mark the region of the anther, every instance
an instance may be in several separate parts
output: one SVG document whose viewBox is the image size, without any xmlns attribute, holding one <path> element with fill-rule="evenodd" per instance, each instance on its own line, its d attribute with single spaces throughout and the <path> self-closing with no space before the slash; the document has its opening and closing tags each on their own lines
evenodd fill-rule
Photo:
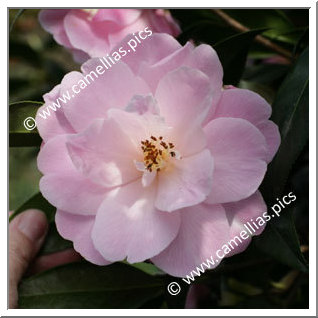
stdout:
<svg viewBox="0 0 318 318">
<path fill-rule="evenodd" d="M 174 146 L 174 144 L 170 142 L 166 143 L 163 139 L 163 136 L 156 137 L 154 136 L 150 136 L 150 139 L 144 140 L 141 141 L 141 148 L 143 152 L 144 156 L 144 161 L 145 169 L 151 172 L 155 170 L 157 172 L 162 170 L 166 165 L 168 158 L 170 157 L 178 159 L 177 152 L 171 151 Z"/>
</svg>

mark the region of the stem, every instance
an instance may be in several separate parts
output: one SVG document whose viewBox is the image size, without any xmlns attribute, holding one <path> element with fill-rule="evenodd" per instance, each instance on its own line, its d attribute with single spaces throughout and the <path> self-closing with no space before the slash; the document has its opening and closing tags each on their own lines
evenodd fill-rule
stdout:
<svg viewBox="0 0 318 318">
<path fill-rule="evenodd" d="M 255 36 L 255 41 L 264 46 L 289 59 L 293 59 L 292 53 L 278 45 L 274 43 L 268 39 L 260 35 Z M 239 22 L 231 17 L 226 13 L 222 10 L 218 9 L 211 9 L 214 13 L 220 17 L 229 25 L 235 29 L 241 32 L 246 32 L 251 30 Z"/>
</svg>

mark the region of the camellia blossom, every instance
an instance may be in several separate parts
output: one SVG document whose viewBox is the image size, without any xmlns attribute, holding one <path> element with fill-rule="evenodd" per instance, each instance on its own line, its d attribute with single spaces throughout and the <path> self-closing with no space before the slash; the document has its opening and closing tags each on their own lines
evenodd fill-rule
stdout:
<svg viewBox="0 0 318 318">
<path fill-rule="evenodd" d="M 45 198 L 57 208 L 56 223 L 59 233 L 65 238 L 74 242 L 74 248 L 86 259 L 95 264 L 104 265 L 117 261 L 126 260 L 131 263 L 149 260 L 169 274 L 181 277 L 185 276 L 243 230 L 243 224 L 251 219 L 257 220 L 266 210 L 266 205 L 257 189 L 264 178 L 268 164 L 278 149 L 280 138 L 277 126 L 270 120 L 271 106 L 261 97 L 250 90 L 222 86 L 223 70 L 216 53 L 210 46 L 203 44 L 197 47 L 189 42 L 183 47 L 172 37 L 166 34 L 156 34 L 141 44 L 135 54 L 127 55 L 84 90 L 46 120 L 37 115 L 38 130 L 44 142 L 38 157 L 38 166 L 43 175 L 40 184 L 40 189 Z M 66 75 L 60 84 L 44 96 L 45 104 L 40 108 L 38 113 L 100 64 L 99 59 L 91 59 L 82 65 L 82 72 L 72 72 Z M 250 237 L 225 256 L 227 257 L 244 250 L 250 242 Z M 256 231 L 255 236 L 261 233 L 264 226 Z"/>
<path fill-rule="evenodd" d="M 180 29 L 178 25 L 171 16 L 169 10 L 157 9 L 46 9 L 40 11 L 39 19 L 42 26 L 45 30 L 52 34 L 57 42 L 70 50 L 73 54 L 75 61 L 82 63 L 91 57 L 100 57 L 106 55 L 114 45 L 116 45 L 127 35 L 138 31 L 142 31 L 147 27 L 154 33 L 166 33 L 176 37 L 180 33 Z"/>
</svg>

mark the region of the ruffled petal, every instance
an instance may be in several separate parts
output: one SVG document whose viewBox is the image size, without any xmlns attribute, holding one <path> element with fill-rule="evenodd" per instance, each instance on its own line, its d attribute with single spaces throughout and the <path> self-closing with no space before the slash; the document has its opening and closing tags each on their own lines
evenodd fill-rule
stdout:
<svg viewBox="0 0 318 318">
<path fill-rule="evenodd" d="M 158 190 L 156 198 L 155 205 L 159 210 L 170 212 L 181 208 L 198 204 L 205 200 L 211 190 L 213 166 L 213 160 L 209 151 L 205 150 L 200 153 L 193 156 L 176 160 L 163 170 L 158 173 Z"/>
<path fill-rule="evenodd" d="M 111 108 L 125 108 L 133 95 L 149 94 L 149 89 L 143 80 L 135 77 L 127 65 L 123 63 L 119 62 L 108 69 L 104 68 L 100 59 L 92 59 L 85 63 L 82 67 L 83 74 L 75 72 L 70 73 L 65 76 L 61 84 L 61 94 L 70 94 L 71 98 L 63 108 L 66 116 L 74 128 L 78 131 L 85 129 L 97 118 L 107 118 L 107 111 Z M 104 73 L 99 75 L 95 68 L 103 69 Z M 74 88 L 78 93 L 73 93 Z"/>
<path fill-rule="evenodd" d="M 65 17 L 70 11 L 69 9 L 44 9 L 46 10 L 41 10 L 39 14 L 39 20 L 42 27 L 48 32 L 52 34 L 54 38 L 57 42 L 58 43 L 67 47 L 68 48 L 72 48 L 72 44 L 71 44 L 65 31 L 63 22 Z"/>
<path fill-rule="evenodd" d="M 169 73 L 161 79 L 156 92 L 155 97 L 157 99 L 160 110 L 160 114 L 164 117 L 167 124 L 173 128 L 172 134 L 175 139 L 176 149 L 180 152 L 183 157 L 191 155 L 203 150 L 206 144 L 205 135 L 201 127 L 201 125 L 207 114 L 211 106 L 211 99 L 212 97 L 209 78 L 202 72 L 194 69 L 190 69 L 186 67 L 182 67 L 177 70 Z"/>
<path fill-rule="evenodd" d="M 56 101 L 60 96 L 60 89 L 61 85 L 57 85 L 48 93 L 43 96 L 45 104 L 40 107 L 37 112 L 36 118 L 35 118 L 38 130 L 40 135 L 45 142 L 50 139 L 58 135 L 69 133 L 75 133 L 75 130 L 65 116 L 63 106 L 63 102 L 59 104 L 63 107 L 59 107 L 53 105 L 57 105 Z"/>
<path fill-rule="evenodd" d="M 142 177 L 142 173 L 135 168 L 134 160 L 141 160 L 141 150 L 135 146 L 124 132 L 118 123 L 112 119 L 102 120 L 104 119 L 96 119 L 93 123 L 87 130 L 80 134 L 74 135 L 68 138 L 67 145 L 71 158 L 76 168 L 85 176 L 94 182 L 108 188 L 121 185 L 132 181 Z"/>
<path fill-rule="evenodd" d="M 107 33 L 107 28 L 104 26 L 97 28 L 94 25 L 87 17 L 87 13 L 81 10 L 75 9 L 69 12 L 65 17 L 63 23 L 64 28 L 68 38 L 71 44 L 74 48 L 82 50 L 88 54 L 93 57 L 96 51 L 100 52 L 99 56 L 103 56 L 109 53 L 110 46 L 106 35 Z M 104 33 L 104 36 L 101 34 Z"/>
<path fill-rule="evenodd" d="M 229 232 L 229 226 L 225 211 L 222 205 L 211 205 L 201 204 L 196 206 L 187 208 L 180 210 L 181 223 L 178 235 L 174 241 L 161 253 L 151 259 L 154 264 L 169 274 L 174 276 L 183 277 L 187 275 L 208 258 L 210 258 L 222 245 L 230 239 Z M 211 268 L 217 267 L 218 262 L 216 262 Z"/>
<path fill-rule="evenodd" d="M 74 244 L 74 249 L 79 253 L 87 260 L 97 265 L 107 265 L 111 263 L 104 259 L 100 254 L 95 248 L 92 241 L 91 234 L 92 228 L 94 224 L 95 217 L 91 216 L 87 216 L 77 215 L 71 214 L 58 209 L 55 216 L 55 220 L 58 232 L 64 239 L 71 240 Z"/>
<path fill-rule="evenodd" d="M 185 277 L 191 273 L 195 276 L 194 270 L 200 274 L 199 268 L 203 271 L 214 268 L 219 265 L 222 259 L 244 251 L 250 243 L 252 236 L 260 234 L 265 227 L 266 219 L 266 206 L 259 192 L 257 192 L 247 199 L 231 204 L 219 205 L 214 205 L 202 204 L 180 210 L 181 223 L 178 235 L 174 241 L 161 253 L 151 259 L 154 264 L 169 274 L 174 276 Z M 258 228 L 254 227 L 255 233 L 251 228 L 251 234 L 244 225 L 248 222 L 254 222 L 261 225 Z"/>
<path fill-rule="evenodd" d="M 219 118 L 211 121 L 205 128 L 208 142 L 208 149 L 210 149 L 214 162 L 214 170 L 211 193 L 208 197 L 207 202 L 211 204 L 231 202 L 240 200 L 248 197 L 257 190 L 264 177 L 267 167 L 265 160 L 267 152 L 267 145 L 264 137 L 258 129 L 246 120 L 235 118 Z"/>
<path fill-rule="evenodd" d="M 105 197 L 107 190 L 104 188 L 92 182 L 87 178 L 80 174 L 73 164 L 66 148 L 66 143 L 68 136 L 64 135 L 65 136 L 58 136 L 44 144 L 40 151 L 38 158 L 38 165 L 41 172 L 45 174 L 40 181 L 40 189 L 44 197 L 53 205 L 62 210 L 76 214 L 96 214 L 98 208 Z"/>
<path fill-rule="evenodd" d="M 107 259 L 113 261 L 118 261 L 127 258 L 128 262 L 133 263 L 143 261 L 159 253 L 170 244 L 177 235 L 180 223 L 180 217 L 178 213 L 169 213 L 161 212 L 154 208 L 154 199 L 156 187 L 152 186 L 144 188 L 139 180 L 137 181 L 116 189 L 111 192 L 108 199 L 103 202 L 98 211 L 93 229 L 92 236 L 95 248 Z"/>
<path fill-rule="evenodd" d="M 248 120 L 260 130 L 266 139 L 268 150 L 265 161 L 270 162 L 278 149 L 280 142 L 280 134 L 277 125 L 267 119 L 271 116 L 271 108 L 264 98 L 257 94 L 249 90 L 234 88 L 226 89 L 222 92 L 222 96 L 218 104 L 216 111 L 213 115 L 213 119 L 223 117 L 240 118 Z"/>
<path fill-rule="evenodd" d="M 147 64 L 152 65 L 157 63 L 161 60 L 167 57 L 172 54 L 176 51 L 181 48 L 180 43 L 173 37 L 168 34 L 162 33 L 154 33 L 138 45 L 138 54 L 129 53 L 125 55 L 122 59 L 130 68 L 134 73 L 136 75 L 140 75 L 140 69 L 143 64 Z M 116 52 L 121 47 L 127 47 L 127 42 L 131 39 L 131 35 L 127 35 L 114 49 Z"/>
<path fill-rule="evenodd" d="M 217 104 L 220 98 L 222 93 L 223 77 L 223 69 L 220 61 L 215 50 L 211 46 L 203 44 L 194 48 L 194 49 L 184 62 L 186 66 L 197 69 L 201 71 L 206 74 L 209 78 L 212 92 L 212 100 L 210 109 L 204 122 L 207 123 L 212 117 L 214 113 Z"/>
<path fill-rule="evenodd" d="M 107 21 L 111 21 L 119 25 L 125 25 L 133 23 L 135 20 L 139 18 L 142 13 L 142 10 L 138 9 L 99 9 L 92 19 L 95 22 Z"/>
</svg>

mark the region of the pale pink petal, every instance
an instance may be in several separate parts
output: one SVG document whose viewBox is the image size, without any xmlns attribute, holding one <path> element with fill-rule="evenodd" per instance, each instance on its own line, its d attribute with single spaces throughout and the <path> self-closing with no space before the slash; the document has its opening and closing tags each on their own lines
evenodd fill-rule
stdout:
<svg viewBox="0 0 318 318">
<path fill-rule="evenodd" d="M 244 251 L 250 243 L 252 236 L 261 234 L 266 222 L 264 215 L 267 209 L 260 193 L 258 191 L 250 197 L 235 203 L 220 205 L 214 205 L 202 204 L 180 210 L 181 222 L 179 233 L 175 240 L 161 253 L 151 259 L 157 266 L 171 275 L 183 277 L 190 274 L 193 270 L 199 273 L 198 268 L 204 270 L 212 269 L 219 265 L 222 259 Z M 263 225 L 258 228 L 260 229 L 251 230 L 252 234 L 243 225 L 252 220 Z M 264 221 L 259 221 L 261 217 Z"/>
<path fill-rule="evenodd" d="M 220 98 L 222 93 L 223 77 L 223 69 L 219 59 L 215 51 L 210 45 L 202 44 L 194 49 L 184 62 L 186 66 L 197 69 L 205 73 L 209 77 L 212 91 L 212 104 L 206 119 L 205 122 L 208 122 L 213 115 L 217 104 Z"/>
<path fill-rule="evenodd" d="M 211 188 L 213 168 L 213 160 L 209 151 L 205 150 L 198 154 L 172 162 L 162 171 L 158 172 L 158 190 L 156 198 L 155 205 L 159 210 L 170 212 L 182 208 L 198 204 L 204 201 L 210 192 Z"/>
<path fill-rule="evenodd" d="M 281 139 L 278 127 L 274 122 L 270 121 L 265 121 L 265 122 L 258 124 L 257 127 L 262 133 L 266 139 L 268 150 L 266 158 L 267 163 L 271 162 L 279 147 L 281 140 Z"/>
<path fill-rule="evenodd" d="M 201 125 L 207 114 L 211 106 L 211 98 L 210 79 L 202 72 L 194 69 L 190 69 L 186 67 L 182 67 L 177 70 L 169 73 L 159 82 L 155 96 L 158 102 L 160 109 L 160 114 L 164 117 L 167 124 L 173 128 L 173 135 L 175 138 L 176 149 L 181 153 L 181 156 L 186 156 L 194 154 L 204 149 L 206 142 L 205 137 Z"/>
<path fill-rule="evenodd" d="M 222 95 L 213 118 L 225 117 L 240 118 L 248 120 L 258 128 L 263 134 L 266 140 L 268 148 L 268 152 L 266 158 L 267 163 L 271 161 L 279 146 L 280 142 L 280 137 L 277 125 L 267 119 L 271 116 L 271 108 L 267 101 L 259 95 L 249 90 L 243 89 L 234 88 L 226 89 L 222 92 Z"/>
<path fill-rule="evenodd" d="M 45 104 L 38 109 L 37 114 L 35 118 L 38 130 L 40 135 L 45 142 L 56 135 L 60 135 L 68 133 L 75 133 L 74 129 L 66 118 L 64 114 L 64 109 L 55 107 L 56 111 L 55 111 L 49 107 L 56 103 L 57 98 L 60 96 L 60 86 L 62 85 L 57 85 L 48 93 L 43 96 Z"/>
<path fill-rule="evenodd" d="M 152 184 L 152 182 L 156 179 L 157 173 L 156 171 L 148 172 L 150 171 L 144 171 L 143 175 L 142 176 L 142 184 L 145 188 L 146 187 Z"/>
<path fill-rule="evenodd" d="M 58 209 L 55 216 L 55 220 L 58 232 L 64 239 L 71 240 L 74 244 L 74 249 L 79 253 L 87 260 L 97 265 L 107 265 L 111 263 L 104 259 L 100 254 L 95 248 L 92 241 L 91 234 L 92 229 L 94 224 L 95 217 L 91 216 L 87 216 L 77 215 L 71 214 Z"/>
<path fill-rule="evenodd" d="M 260 235 L 265 228 L 266 224 L 270 219 L 269 215 L 265 216 L 267 213 L 267 207 L 259 191 L 256 191 L 255 193 L 246 199 L 231 203 L 223 204 L 223 208 L 225 209 L 228 220 L 231 227 L 230 232 L 231 239 L 235 238 L 235 240 L 238 244 L 233 243 L 234 249 L 230 250 L 232 251 L 225 256 L 228 257 L 244 251 L 249 244 L 252 236 Z M 245 231 L 242 242 L 241 242 L 234 236 L 238 236 L 242 231 Z M 251 238 L 244 239 L 247 235 Z"/>
<path fill-rule="evenodd" d="M 171 134 L 171 130 L 165 123 L 164 119 L 157 115 L 151 114 L 151 101 L 148 110 L 142 116 L 135 112 L 128 112 L 123 110 L 117 109 L 110 109 L 108 112 L 108 117 L 116 121 L 138 149 L 140 149 L 140 154 L 142 154 L 141 147 L 141 141 L 148 139 L 152 136 L 163 136 L 164 140 L 168 141 Z M 141 160 L 137 160 L 139 158 L 133 158 L 138 161 L 143 161 Z"/>
<path fill-rule="evenodd" d="M 40 11 L 39 16 L 39 20 L 42 26 L 46 31 L 51 33 L 58 32 L 62 29 L 63 25 L 61 24 L 63 20 L 66 15 L 70 10 L 68 9 L 45 9 Z"/>
<path fill-rule="evenodd" d="M 136 75 L 139 75 L 139 71 L 142 64 L 147 64 L 151 65 L 156 63 L 173 53 L 177 50 L 181 48 L 181 46 L 179 42 L 171 36 L 167 34 L 153 34 L 144 41 L 139 44 L 138 49 L 138 54 L 129 53 L 125 55 L 122 59 L 131 69 Z M 127 42 L 131 39 L 131 35 L 128 35 L 116 46 L 114 50 L 118 50 L 119 47 L 123 46 L 124 48 L 127 47 Z"/>
<path fill-rule="evenodd" d="M 245 119 L 249 121 L 256 126 L 257 125 L 268 119 L 271 113 L 271 108 L 264 98 L 257 94 L 249 90 L 243 89 L 233 88 L 231 89 L 226 89 L 222 92 L 222 96 L 219 102 L 213 118 L 226 117 L 240 118 Z"/>
<path fill-rule="evenodd" d="M 134 112 L 140 115 L 149 114 L 158 115 L 160 114 L 160 110 L 156 101 L 151 94 L 145 96 L 139 95 L 134 95 L 125 109 L 126 111 L 130 112 Z"/>
<path fill-rule="evenodd" d="M 168 11 L 161 10 L 147 9 L 139 10 L 141 14 L 137 19 L 128 24 L 116 24 L 117 28 L 113 28 L 108 35 L 109 41 L 112 47 L 122 41 L 121 44 L 126 48 L 128 41 L 133 40 L 139 46 L 134 50 L 139 50 L 144 41 L 148 40 L 153 34 L 158 33 L 165 34 L 163 33 L 170 34 L 176 36 L 181 32 L 177 24 L 171 17 Z M 128 34 L 130 34 L 125 43 L 125 45 L 123 40 Z M 129 51 L 133 54 L 133 50 L 127 48 L 129 54 Z"/>
<path fill-rule="evenodd" d="M 80 64 L 81 64 L 88 60 L 91 57 L 88 54 L 80 50 L 76 49 L 70 49 L 71 53 L 72 51 L 74 61 Z"/>
<path fill-rule="evenodd" d="M 156 33 L 169 34 L 176 36 L 180 33 L 180 28 L 170 14 L 168 10 L 155 9 L 75 9 L 59 10 L 50 9 L 41 11 L 39 16 L 40 22 L 45 29 L 52 34 L 56 41 L 65 46 L 75 53 L 75 57 L 77 61 L 82 61 L 84 56 L 97 57 L 106 56 L 114 46 L 120 43 L 116 51 L 121 47 L 129 53 L 129 51 L 135 52 L 136 50 L 129 49 L 128 44 L 130 40 L 137 44 L 139 50 L 144 42 Z M 85 55 L 79 55 L 81 50 Z M 121 50 L 120 55 L 125 52 Z M 140 66 L 136 65 L 137 69 Z"/>
<path fill-rule="evenodd" d="M 67 147 L 71 158 L 75 166 L 81 173 L 92 181 L 104 187 L 112 187 L 124 184 L 142 177 L 142 173 L 135 168 L 134 160 L 142 160 L 140 148 L 135 146 L 124 132 L 118 123 L 112 119 L 102 120 L 104 119 L 96 119 L 88 129 L 81 133 L 68 138 Z"/>
<path fill-rule="evenodd" d="M 37 159 L 37 163 L 39 171 L 43 174 L 62 173 L 62 174 L 69 171 L 76 171 L 75 167 L 69 155 L 66 145 L 69 135 L 57 135 L 56 137 L 52 138 L 47 142 L 43 144 L 38 155 Z"/>
<path fill-rule="evenodd" d="M 147 10 L 142 10 L 145 11 L 144 16 L 147 14 L 148 19 L 146 19 L 150 22 L 146 25 L 150 25 L 154 32 L 171 34 L 172 36 L 176 37 L 181 33 L 181 29 L 177 23 L 172 17 L 169 10 L 163 9 L 149 9 Z"/>
<path fill-rule="evenodd" d="M 205 44 L 201 44 L 193 49 L 191 53 L 185 61 L 184 65 L 193 68 L 197 69 L 205 73 L 210 79 L 212 85 L 215 90 L 221 90 L 222 86 L 223 70 L 221 63 L 217 54 L 215 50 L 210 46 Z"/>
<path fill-rule="evenodd" d="M 166 120 L 169 125 L 178 127 L 182 126 L 185 127 L 193 121 L 197 121 L 201 124 L 204 119 L 210 106 L 209 107 L 210 95 L 210 83 L 209 78 L 199 70 L 182 67 L 177 70 L 169 73 L 164 77 L 161 80 L 156 91 L 155 97 L 158 102 L 160 109 L 160 113 Z"/>
<path fill-rule="evenodd" d="M 137 9 L 99 9 L 92 19 L 95 22 L 107 21 L 111 21 L 117 24 L 122 25 L 126 25 L 131 23 L 138 19 L 140 15 L 141 15 L 143 10 Z"/>
<path fill-rule="evenodd" d="M 40 181 L 40 190 L 44 197 L 53 205 L 58 208 L 75 214 L 92 215 L 96 214 L 99 206 L 105 197 L 106 190 L 93 183 L 88 179 L 82 176 L 77 172 L 71 171 L 64 174 L 48 174 L 42 177 Z"/>
<path fill-rule="evenodd" d="M 101 254 L 106 259 L 113 261 L 124 260 L 127 256 L 127 261 L 131 263 L 140 262 L 145 260 L 159 253 L 170 244 L 176 236 L 178 232 L 180 221 L 179 213 L 169 213 L 161 212 L 154 208 L 154 199 L 156 187 L 152 186 L 144 188 L 139 180 L 138 181 L 116 189 L 109 194 L 109 198 L 103 202 L 98 211 L 92 233 L 93 242 L 95 247 Z"/>
<path fill-rule="evenodd" d="M 147 83 L 151 89 L 152 92 L 155 93 L 158 84 L 160 80 L 163 76 L 169 72 L 174 70 L 178 67 L 183 64 L 186 59 L 191 53 L 193 49 L 193 44 L 189 42 L 184 45 L 171 54 L 164 58 L 159 60 L 157 63 L 150 64 L 146 63 L 142 63 L 140 67 L 139 74 Z"/>
<path fill-rule="evenodd" d="M 109 43 L 107 39 L 107 28 L 103 23 L 101 28 L 96 28 L 87 18 L 87 13 L 81 10 L 73 9 L 68 13 L 64 19 L 64 25 L 65 31 L 71 43 L 74 48 L 82 50 L 91 56 L 94 56 L 94 52 L 98 51 L 101 57 L 105 55 L 110 52 L 110 47 Z M 104 36 L 101 35 L 104 33 Z"/>
<path fill-rule="evenodd" d="M 119 25 L 115 24 L 108 34 L 108 39 L 110 44 L 110 48 L 112 48 L 112 52 L 117 51 L 114 46 L 121 44 L 126 51 L 127 55 L 123 53 L 120 55 L 126 56 L 131 54 L 135 54 L 141 41 L 138 37 L 139 32 L 145 29 L 147 25 L 144 19 L 137 19 L 132 23 L 128 25 Z M 124 45 L 122 40 L 126 37 L 127 41 Z M 132 49 L 128 43 L 130 43 L 136 48 Z M 137 37 L 139 41 L 135 38 Z"/>
<path fill-rule="evenodd" d="M 99 59 L 91 59 L 82 66 L 83 74 L 76 72 L 69 73 L 64 78 L 61 84 L 61 94 L 69 92 L 72 94 L 72 86 L 77 85 L 74 90 L 79 90 L 83 80 L 88 85 L 77 94 L 73 94 L 73 96 L 64 107 L 65 114 L 68 119 L 76 130 L 80 131 L 86 128 L 97 118 L 106 118 L 108 109 L 113 108 L 125 108 L 133 95 L 138 94 L 149 94 L 149 89 L 145 83 L 141 79 L 134 76 L 128 66 L 119 62 L 107 70 L 104 68 L 105 72 L 100 75 L 96 72 L 96 68 L 103 65 Z"/>
<path fill-rule="evenodd" d="M 98 186 L 82 175 L 76 170 L 68 154 L 66 147 L 67 135 L 62 136 L 58 136 L 44 144 L 40 152 L 38 159 L 38 164 L 39 168 L 44 174 L 40 181 L 40 189 L 44 197 L 53 205 L 60 209 L 76 214 L 96 214 L 98 207 L 105 197 L 107 191 L 102 187 Z"/>
<path fill-rule="evenodd" d="M 193 207 L 185 208 L 180 211 L 181 223 L 178 235 L 172 243 L 161 253 L 151 259 L 154 264 L 169 274 L 174 276 L 183 277 L 187 275 L 198 266 L 212 256 L 214 257 L 217 250 L 230 239 L 229 231 L 230 227 L 224 209 L 221 205 L 211 205 L 201 204 Z M 211 269 L 217 266 L 218 262 L 211 266 Z"/>
<path fill-rule="evenodd" d="M 44 9 L 46 10 L 41 10 L 39 14 L 39 20 L 41 25 L 44 29 L 50 33 L 52 33 L 55 40 L 60 44 L 67 47 L 68 48 L 72 48 L 72 46 L 68 38 L 64 28 L 63 22 L 65 17 L 70 11 L 69 9 Z"/>
<path fill-rule="evenodd" d="M 213 204 L 237 201 L 246 198 L 254 193 L 257 189 L 262 181 L 266 171 L 267 166 L 265 160 L 267 152 L 267 145 L 264 137 L 258 129 L 246 120 L 235 118 L 219 118 L 211 121 L 205 128 L 208 142 L 208 149 L 210 149 L 214 162 L 214 172 L 211 192 L 206 202 Z"/>
</svg>

